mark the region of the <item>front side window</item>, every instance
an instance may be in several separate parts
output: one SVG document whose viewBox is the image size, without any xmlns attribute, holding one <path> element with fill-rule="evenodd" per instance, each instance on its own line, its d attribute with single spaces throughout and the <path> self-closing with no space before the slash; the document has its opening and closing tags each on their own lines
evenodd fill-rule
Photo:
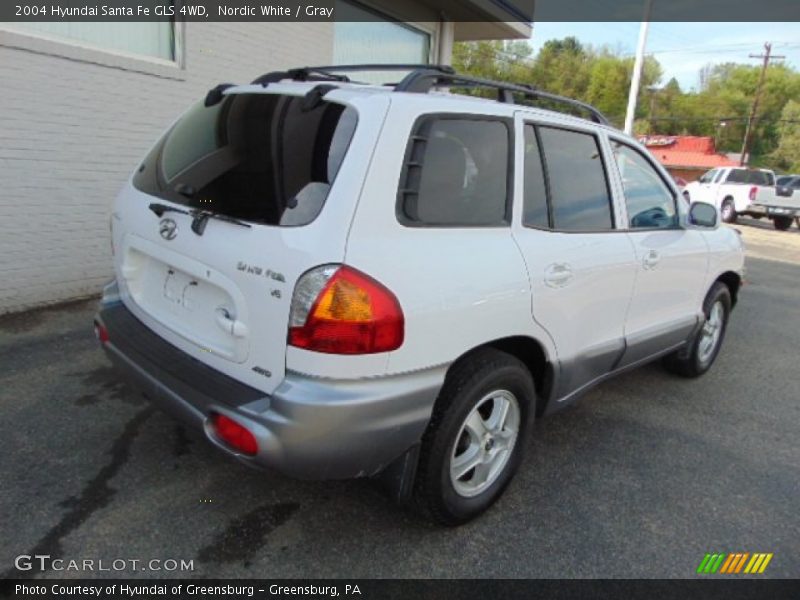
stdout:
<svg viewBox="0 0 800 600">
<path fill-rule="evenodd" d="M 509 223 L 508 207 L 510 130 L 507 123 L 501 120 L 440 117 L 424 119 L 417 128 L 410 142 L 399 194 L 398 216 L 405 225 L 456 226 L 503 226 Z"/>
<path fill-rule="evenodd" d="M 710 183 L 718 173 L 716 169 L 708 171 L 701 176 L 698 180 L 699 183 Z"/>
<path fill-rule="evenodd" d="M 628 145 L 618 142 L 612 142 L 615 157 L 622 182 L 627 210 L 629 227 L 633 229 L 650 228 L 673 228 L 679 224 L 674 195 L 655 169 L 640 153 Z"/>
<path fill-rule="evenodd" d="M 303 109 L 303 97 L 262 94 L 231 94 L 215 105 L 208 107 L 201 102 L 189 109 L 151 151 L 133 178 L 133 185 L 145 193 L 184 205 L 266 225 L 304 225 L 313 221 L 322 209 L 337 173 L 344 159 L 357 123 L 355 109 L 324 101 L 312 109 Z"/>
<path fill-rule="evenodd" d="M 612 204 L 602 156 L 597 138 L 591 134 L 548 127 L 538 127 L 548 176 L 553 217 L 553 226 L 556 230 L 569 231 L 601 231 L 613 229 Z"/>
</svg>

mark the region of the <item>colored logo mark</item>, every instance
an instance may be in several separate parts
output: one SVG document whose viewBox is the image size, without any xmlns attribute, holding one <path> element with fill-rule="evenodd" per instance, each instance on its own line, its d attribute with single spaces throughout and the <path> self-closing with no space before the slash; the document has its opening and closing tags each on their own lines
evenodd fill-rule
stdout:
<svg viewBox="0 0 800 600">
<path fill-rule="evenodd" d="M 746 553 L 711 554 L 707 553 L 704 557 L 697 569 L 697 574 L 713 574 L 717 573 L 724 574 L 759 574 L 764 572 L 767 566 L 773 557 L 773 553 Z"/>
</svg>

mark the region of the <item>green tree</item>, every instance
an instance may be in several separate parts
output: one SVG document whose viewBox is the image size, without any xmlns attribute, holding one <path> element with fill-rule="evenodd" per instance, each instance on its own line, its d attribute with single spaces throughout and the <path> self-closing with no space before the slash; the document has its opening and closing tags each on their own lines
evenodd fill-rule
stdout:
<svg viewBox="0 0 800 600">
<path fill-rule="evenodd" d="M 788 100 L 781 113 L 781 120 L 777 128 L 777 133 L 779 141 L 777 147 L 772 155 L 777 167 L 793 173 L 800 173 L 800 102 L 793 100 Z"/>
<path fill-rule="evenodd" d="M 589 102 L 598 107 L 616 126 L 621 126 L 624 119 L 634 59 L 607 47 L 596 48 L 584 45 L 574 36 L 547 41 L 535 56 L 527 41 L 456 43 L 454 50 L 454 65 L 459 71 L 486 78 L 532 85 L 543 90 Z M 760 71 L 760 65 L 729 63 L 708 65 L 700 71 L 700 85 L 697 91 L 684 92 L 676 80 L 672 79 L 659 89 L 653 88 L 662 80 L 662 67 L 654 57 L 646 57 L 636 114 L 637 131 L 648 131 L 653 134 L 711 136 L 717 138 L 717 148 L 723 151 L 735 152 L 740 150 L 748 117 L 756 90 Z M 769 66 L 754 129 L 751 150 L 754 160 L 761 162 L 766 158 L 788 165 L 797 163 L 790 156 L 793 146 L 784 140 L 794 139 L 780 120 L 790 101 L 800 99 L 800 73 L 786 65 L 774 64 Z M 493 93 L 482 91 L 489 98 Z"/>
</svg>

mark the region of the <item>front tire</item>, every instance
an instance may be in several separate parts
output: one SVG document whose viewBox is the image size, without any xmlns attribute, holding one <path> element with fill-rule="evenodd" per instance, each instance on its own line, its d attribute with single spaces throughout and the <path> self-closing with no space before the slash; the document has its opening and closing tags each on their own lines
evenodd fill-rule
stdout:
<svg viewBox="0 0 800 600">
<path fill-rule="evenodd" d="M 430 423 L 423 437 L 414 493 L 417 506 L 431 519 L 441 524 L 452 526 L 467 522 L 485 511 L 497 500 L 511 480 L 520 463 L 535 410 L 536 393 L 532 376 L 524 364 L 513 356 L 492 348 L 483 348 L 457 363 L 448 375 L 436 403 Z"/>
<path fill-rule="evenodd" d="M 792 218 L 783 216 L 777 216 L 773 218 L 773 224 L 775 229 L 779 231 L 786 231 L 791 227 L 792 223 Z"/>
<path fill-rule="evenodd" d="M 664 360 L 665 367 L 671 372 L 684 377 L 691 378 L 699 377 L 708 371 L 714 362 L 722 346 L 732 305 L 730 292 L 727 286 L 720 282 L 715 282 L 705 299 L 703 309 L 706 318 L 705 322 L 688 347 L 667 356 Z"/>
</svg>

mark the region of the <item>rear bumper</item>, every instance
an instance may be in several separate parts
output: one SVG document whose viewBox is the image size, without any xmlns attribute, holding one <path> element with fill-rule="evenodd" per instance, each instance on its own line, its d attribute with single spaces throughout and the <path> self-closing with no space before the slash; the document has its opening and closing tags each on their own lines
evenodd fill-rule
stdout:
<svg viewBox="0 0 800 600">
<path fill-rule="evenodd" d="M 444 379 L 445 367 L 396 376 L 366 380 L 325 380 L 289 373 L 271 395 L 266 395 L 211 368 L 169 344 L 146 327 L 120 302 L 102 305 L 96 319 L 109 331 L 109 341 L 101 345 L 113 364 L 154 403 L 200 431 L 217 447 L 247 464 L 276 469 L 291 476 L 306 479 L 342 479 L 376 474 L 420 440 L 429 420 L 434 402 Z M 258 441 L 258 453 L 251 457 L 238 453 L 216 437 L 208 417 L 215 412 L 228 416 L 249 429 Z"/>
<path fill-rule="evenodd" d="M 768 205 L 764 206 L 759 206 L 767 217 L 784 217 L 795 218 L 800 216 L 800 207 L 780 206 L 773 206 Z"/>
</svg>

